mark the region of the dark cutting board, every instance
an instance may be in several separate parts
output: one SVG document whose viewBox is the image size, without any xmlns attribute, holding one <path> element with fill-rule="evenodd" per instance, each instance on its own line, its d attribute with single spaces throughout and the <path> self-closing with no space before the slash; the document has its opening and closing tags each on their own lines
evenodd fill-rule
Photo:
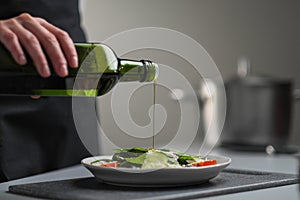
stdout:
<svg viewBox="0 0 300 200">
<path fill-rule="evenodd" d="M 66 199 L 79 200 L 86 199 L 84 200 L 117 199 L 177 199 L 198 198 L 247 191 L 280 186 L 299 183 L 299 176 L 290 174 L 275 173 L 252 171 L 229 169 L 227 169 L 222 172 L 217 177 L 206 183 L 197 185 L 181 187 L 159 188 L 138 188 L 114 186 L 98 182 L 94 177 L 67 180 L 15 185 L 9 187 L 9 192 L 17 194 L 26 195 L 35 197 L 66 200 Z"/>
</svg>

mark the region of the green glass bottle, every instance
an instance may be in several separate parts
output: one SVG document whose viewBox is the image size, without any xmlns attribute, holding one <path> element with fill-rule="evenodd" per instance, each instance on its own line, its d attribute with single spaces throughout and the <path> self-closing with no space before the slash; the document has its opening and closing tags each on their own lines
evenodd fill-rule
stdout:
<svg viewBox="0 0 300 200">
<path fill-rule="evenodd" d="M 152 62 L 145 60 L 140 61 L 123 59 L 118 58 L 111 48 L 103 44 L 85 43 L 76 43 L 75 45 L 78 56 L 78 68 L 69 68 L 69 75 L 64 78 L 58 77 L 52 70 L 50 78 L 42 78 L 38 73 L 31 59 L 28 59 L 28 63 L 24 66 L 18 65 L 13 59 L 9 52 L 0 44 L 0 95 L 22 95 L 55 96 L 84 96 L 91 97 L 104 95 L 112 89 L 119 81 L 124 82 L 130 81 L 149 82 L 155 80 L 158 75 L 158 65 Z"/>
</svg>

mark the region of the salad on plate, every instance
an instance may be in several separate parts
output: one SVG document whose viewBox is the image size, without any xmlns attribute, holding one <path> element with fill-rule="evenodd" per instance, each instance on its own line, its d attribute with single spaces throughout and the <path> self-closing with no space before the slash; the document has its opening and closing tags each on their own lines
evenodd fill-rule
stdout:
<svg viewBox="0 0 300 200">
<path fill-rule="evenodd" d="M 217 164 L 217 160 L 204 158 L 199 155 L 194 156 L 176 150 L 166 149 L 159 149 L 149 148 L 136 147 L 129 149 L 116 149 L 111 159 L 97 159 L 89 163 L 94 166 L 106 167 L 119 168 L 119 167 L 124 168 L 148 169 L 163 168 L 178 168 L 199 167 L 215 165 Z"/>
</svg>

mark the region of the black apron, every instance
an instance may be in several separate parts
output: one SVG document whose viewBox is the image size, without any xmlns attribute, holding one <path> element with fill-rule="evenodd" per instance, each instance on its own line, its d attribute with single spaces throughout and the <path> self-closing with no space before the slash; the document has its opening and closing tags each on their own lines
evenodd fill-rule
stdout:
<svg viewBox="0 0 300 200">
<path fill-rule="evenodd" d="M 0 96 L 0 182 L 23 177 L 75 164 L 79 164 L 81 159 L 90 155 L 77 135 L 72 114 L 72 98 L 64 97 L 42 97 L 39 99 L 33 99 L 30 97 Z M 85 41 L 84 34 L 80 26 L 80 19 L 78 11 L 78 0 L 0 0 L 0 19 L 5 19 L 13 17 L 25 12 L 29 13 L 34 16 L 41 17 L 53 24 L 68 32 L 75 42 L 81 42 Z M 89 130 L 96 131 L 96 119 L 89 119 Z M 92 100 L 88 98 L 84 98 L 80 101 L 87 104 Z"/>
</svg>

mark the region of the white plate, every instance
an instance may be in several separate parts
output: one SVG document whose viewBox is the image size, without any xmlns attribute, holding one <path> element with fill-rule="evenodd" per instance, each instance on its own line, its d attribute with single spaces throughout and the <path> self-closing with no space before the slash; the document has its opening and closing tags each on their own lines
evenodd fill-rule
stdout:
<svg viewBox="0 0 300 200">
<path fill-rule="evenodd" d="M 99 159 L 110 159 L 112 156 L 100 156 L 85 158 L 81 162 L 96 178 L 102 182 L 109 184 L 126 186 L 143 187 L 157 187 L 180 186 L 187 185 L 200 184 L 206 182 L 215 177 L 220 173 L 220 171 L 229 165 L 232 159 L 222 156 L 214 156 L 212 155 L 207 158 L 210 159 L 216 159 L 217 163 L 216 165 L 200 167 L 178 168 L 145 169 L 118 168 L 103 167 L 89 164 L 92 162 Z"/>
</svg>

